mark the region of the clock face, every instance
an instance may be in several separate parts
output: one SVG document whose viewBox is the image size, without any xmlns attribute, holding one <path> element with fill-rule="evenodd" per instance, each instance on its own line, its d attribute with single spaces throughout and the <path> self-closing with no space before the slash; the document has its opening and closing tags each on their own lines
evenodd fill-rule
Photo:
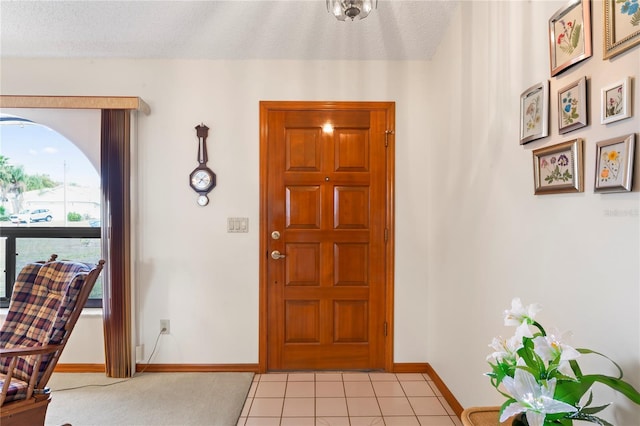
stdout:
<svg viewBox="0 0 640 426">
<path fill-rule="evenodd" d="M 191 179 L 191 183 L 193 187 L 197 190 L 204 190 L 208 189 L 211 185 L 212 181 L 212 175 L 205 170 L 198 170 L 192 175 Z"/>
<path fill-rule="evenodd" d="M 205 206 L 208 204 L 209 200 L 207 196 L 205 195 L 200 195 L 197 200 L 197 203 L 201 206 Z"/>
</svg>

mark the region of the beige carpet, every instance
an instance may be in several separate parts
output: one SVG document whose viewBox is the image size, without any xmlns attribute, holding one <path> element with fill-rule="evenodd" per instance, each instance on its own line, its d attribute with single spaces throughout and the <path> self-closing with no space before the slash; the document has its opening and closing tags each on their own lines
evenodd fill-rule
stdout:
<svg viewBox="0 0 640 426">
<path fill-rule="evenodd" d="M 112 379 L 96 373 L 55 373 L 49 381 L 49 386 L 52 390 L 52 399 L 47 412 L 45 425 L 57 425 L 70 424 L 74 426 L 97 425 L 101 426 L 114 425 L 140 426 L 147 425 L 200 425 L 235 426 L 239 417 L 253 378 L 253 373 L 228 373 L 146 373 L 138 374 L 130 379 Z"/>
</svg>

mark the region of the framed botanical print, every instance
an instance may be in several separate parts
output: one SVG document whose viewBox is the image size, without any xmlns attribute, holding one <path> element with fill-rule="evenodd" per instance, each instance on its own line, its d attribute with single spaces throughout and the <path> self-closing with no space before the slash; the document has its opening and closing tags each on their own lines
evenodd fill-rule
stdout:
<svg viewBox="0 0 640 426">
<path fill-rule="evenodd" d="M 587 114 L 587 104 L 586 77 L 583 77 L 578 80 L 566 86 L 558 91 L 558 107 L 559 133 L 563 134 L 588 125 Z"/>
<path fill-rule="evenodd" d="M 548 109 L 549 101 L 549 84 L 547 80 L 534 85 L 527 89 L 521 94 L 520 101 L 520 144 L 524 144 L 540 138 L 548 136 L 548 119 L 549 113 Z"/>
<path fill-rule="evenodd" d="M 534 194 L 548 194 L 574 192 L 583 192 L 584 173 L 583 162 L 583 139 L 576 139 L 570 141 L 547 147 L 537 149 L 533 151 L 534 183 Z"/>
<path fill-rule="evenodd" d="M 640 42 L 640 5 L 638 0 L 603 0 L 604 29 L 603 34 L 604 43 L 603 58 L 606 59 L 613 57 L 639 44 Z"/>
<path fill-rule="evenodd" d="M 601 123 L 605 124 L 631 117 L 631 78 L 628 77 L 622 80 L 604 87 L 601 90 Z"/>
<path fill-rule="evenodd" d="M 634 153 L 635 134 L 632 134 L 624 136 L 610 139 L 596 143 L 596 171 L 594 192 L 622 192 L 631 191 L 632 187 L 632 180 Z"/>
<path fill-rule="evenodd" d="M 591 23 L 590 0 L 570 0 L 568 4 L 557 11 L 549 20 L 550 65 L 551 69 L 551 77 L 556 75 L 573 65 L 583 60 L 592 56 L 591 35 Z"/>
</svg>

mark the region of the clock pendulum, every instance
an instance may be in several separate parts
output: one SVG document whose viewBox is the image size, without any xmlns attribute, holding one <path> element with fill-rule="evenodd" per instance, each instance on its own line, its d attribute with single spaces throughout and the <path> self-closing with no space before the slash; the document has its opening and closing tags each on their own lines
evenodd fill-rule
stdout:
<svg viewBox="0 0 640 426">
<path fill-rule="evenodd" d="M 190 186 L 198 193 L 197 203 L 201 206 L 206 206 L 209 201 L 207 194 L 216 186 L 216 176 L 214 172 L 206 166 L 208 160 L 206 140 L 208 135 L 209 128 L 203 124 L 202 124 L 195 127 L 199 141 L 198 152 L 198 165 L 191 173 L 189 177 Z"/>
</svg>

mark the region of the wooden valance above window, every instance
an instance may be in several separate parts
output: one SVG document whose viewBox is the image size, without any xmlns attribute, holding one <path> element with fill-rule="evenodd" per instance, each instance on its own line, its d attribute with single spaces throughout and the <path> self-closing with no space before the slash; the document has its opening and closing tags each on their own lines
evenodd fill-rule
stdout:
<svg viewBox="0 0 640 426">
<path fill-rule="evenodd" d="M 61 109 L 103 109 L 137 110 L 144 113 L 146 115 L 150 115 L 150 108 L 140 97 L 81 96 L 35 96 L 13 95 L 0 95 L 0 108 L 38 108 Z"/>
</svg>

